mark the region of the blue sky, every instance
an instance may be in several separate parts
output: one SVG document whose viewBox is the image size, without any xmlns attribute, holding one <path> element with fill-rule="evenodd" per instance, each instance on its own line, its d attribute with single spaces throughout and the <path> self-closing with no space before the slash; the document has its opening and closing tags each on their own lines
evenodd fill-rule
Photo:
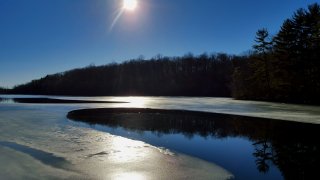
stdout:
<svg viewBox="0 0 320 180">
<path fill-rule="evenodd" d="M 308 4 L 320 1 L 318 0 L 266 0 L 262 1 L 252 0 L 138 0 L 138 7 L 135 11 L 123 13 L 113 28 L 109 29 L 121 6 L 122 0 L 0 0 L 0 86 L 11 87 L 46 75 L 92 64 L 99 65 L 136 58 L 141 55 L 147 58 L 160 54 L 167 56 L 179 56 L 191 52 L 195 54 L 218 52 L 224 52 L 234 54 L 239 54 L 250 49 L 254 41 L 255 32 L 260 28 L 267 28 L 274 35 L 279 29 L 283 21 L 291 16 L 297 8 L 306 8 Z"/>
</svg>

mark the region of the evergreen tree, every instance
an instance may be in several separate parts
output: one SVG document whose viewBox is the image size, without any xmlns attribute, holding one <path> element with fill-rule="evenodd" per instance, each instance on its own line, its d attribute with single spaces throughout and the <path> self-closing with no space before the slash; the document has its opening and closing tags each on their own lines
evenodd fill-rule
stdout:
<svg viewBox="0 0 320 180">
<path fill-rule="evenodd" d="M 270 55 L 272 46 L 272 42 L 268 41 L 269 35 L 268 31 L 264 28 L 257 31 L 255 41 L 257 44 L 253 46 L 255 54 L 253 60 L 254 61 L 251 61 L 252 68 L 254 69 L 252 77 L 252 81 L 256 84 L 256 88 L 258 88 L 260 93 L 259 95 L 261 98 L 259 99 L 267 99 L 271 98 L 269 96 L 271 92 L 270 71 Z"/>
<path fill-rule="evenodd" d="M 292 18 L 285 21 L 278 34 L 274 39 L 275 43 L 275 55 L 277 59 L 275 66 L 276 74 L 276 88 L 281 95 L 287 94 L 287 98 L 296 101 L 304 102 L 314 101 L 314 98 L 319 100 L 319 72 L 319 50 L 320 42 L 319 44 L 320 18 L 320 9 L 318 4 L 313 4 L 308 7 L 308 10 L 300 9 L 295 12 Z"/>
<path fill-rule="evenodd" d="M 255 51 L 240 63 L 236 63 L 233 74 L 233 94 L 236 98 L 279 101 L 306 103 L 320 103 L 320 5 L 316 3 L 309 6 L 308 9 L 298 9 L 291 18 L 285 20 L 279 31 L 271 41 L 268 40 L 268 30 L 262 29 L 257 32 L 255 40 L 257 44 L 253 46 Z"/>
</svg>

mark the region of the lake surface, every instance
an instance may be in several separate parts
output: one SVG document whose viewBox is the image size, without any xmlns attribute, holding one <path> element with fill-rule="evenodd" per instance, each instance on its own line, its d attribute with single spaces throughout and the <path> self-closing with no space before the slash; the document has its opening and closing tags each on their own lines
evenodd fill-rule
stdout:
<svg viewBox="0 0 320 180">
<path fill-rule="evenodd" d="M 96 103 L 74 104 L 41 104 L 17 103 L 7 98 L 20 97 L 50 97 L 48 96 L 2 96 L 3 100 L 0 104 L 0 153 L 4 155 L 0 157 L 0 177 L 30 179 L 66 179 L 70 178 L 85 179 L 124 179 L 130 177 L 130 179 L 307 179 L 317 176 L 316 172 L 320 164 L 320 142 L 318 138 L 320 134 L 320 108 L 315 106 L 308 106 L 246 101 L 236 101 L 228 98 L 144 97 L 65 97 L 49 96 L 53 98 L 75 100 L 119 101 L 128 103 Z M 69 111 L 79 109 L 102 108 L 120 108 L 118 107 L 194 110 L 227 114 L 251 116 L 253 118 L 216 114 L 206 118 L 184 114 L 172 115 L 149 116 L 125 113 L 102 123 L 71 120 L 66 117 Z M 258 117 L 271 118 L 264 119 Z"/>
</svg>

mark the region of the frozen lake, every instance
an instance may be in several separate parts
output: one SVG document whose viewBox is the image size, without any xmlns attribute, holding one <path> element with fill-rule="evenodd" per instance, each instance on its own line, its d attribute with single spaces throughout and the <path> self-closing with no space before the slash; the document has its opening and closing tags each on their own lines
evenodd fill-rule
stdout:
<svg viewBox="0 0 320 180">
<path fill-rule="evenodd" d="M 0 103 L 0 151 L 3 155 L 0 159 L 0 177 L 30 179 L 122 179 L 128 178 L 133 179 L 280 179 L 291 176 L 296 177 L 301 173 L 307 174 L 319 165 L 319 143 L 315 139 L 319 136 L 320 108 L 315 106 L 293 105 L 274 103 L 243 101 L 237 101 L 227 98 L 145 97 L 67 97 L 49 96 L 52 98 L 78 100 L 113 101 L 125 101 L 130 103 L 97 103 L 75 104 L 41 104 L 17 103 L 7 98 L 20 97 L 50 97 L 48 96 L 2 96 L 5 100 Z M 93 108 L 115 108 L 124 107 L 192 110 L 257 117 L 261 117 L 281 120 L 267 120 L 256 118 L 225 118 L 227 124 L 221 123 L 224 117 L 208 120 L 204 119 L 200 121 L 202 129 L 192 129 L 177 125 L 178 117 L 167 117 L 171 122 L 164 122 L 169 126 L 149 128 L 136 123 L 132 126 L 117 122 L 101 124 L 88 124 L 84 122 L 73 121 L 66 118 L 67 113 L 71 110 Z M 313 162 L 304 162 L 301 157 L 307 161 L 313 158 Z M 302 145 L 305 153 L 299 152 Z M 291 157 L 292 162 L 276 162 L 289 160 Z M 296 174 L 287 174 L 296 169 Z M 281 135 L 282 129 L 286 135 Z M 202 128 L 212 126 L 213 128 Z"/>
</svg>

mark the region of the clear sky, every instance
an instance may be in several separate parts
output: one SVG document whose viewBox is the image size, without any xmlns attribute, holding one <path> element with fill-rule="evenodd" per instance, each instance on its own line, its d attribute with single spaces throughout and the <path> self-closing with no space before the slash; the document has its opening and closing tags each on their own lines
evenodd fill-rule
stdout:
<svg viewBox="0 0 320 180">
<path fill-rule="evenodd" d="M 133 11 L 124 11 L 111 30 L 112 24 L 122 6 L 122 0 L 0 0 L 0 86 L 11 87 L 46 75 L 92 64 L 99 65 L 136 58 L 141 55 L 147 58 L 160 54 L 167 56 L 179 56 L 191 52 L 195 54 L 218 52 L 224 52 L 234 54 L 239 54 L 250 49 L 253 45 L 255 33 L 259 28 L 266 28 L 274 35 L 279 29 L 283 21 L 291 16 L 295 10 L 301 7 L 306 8 L 308 4 L 316 2 L 320 3 L 319 0 L 192 0 L 138 0 L 138 7 Z"/>
</svg>

